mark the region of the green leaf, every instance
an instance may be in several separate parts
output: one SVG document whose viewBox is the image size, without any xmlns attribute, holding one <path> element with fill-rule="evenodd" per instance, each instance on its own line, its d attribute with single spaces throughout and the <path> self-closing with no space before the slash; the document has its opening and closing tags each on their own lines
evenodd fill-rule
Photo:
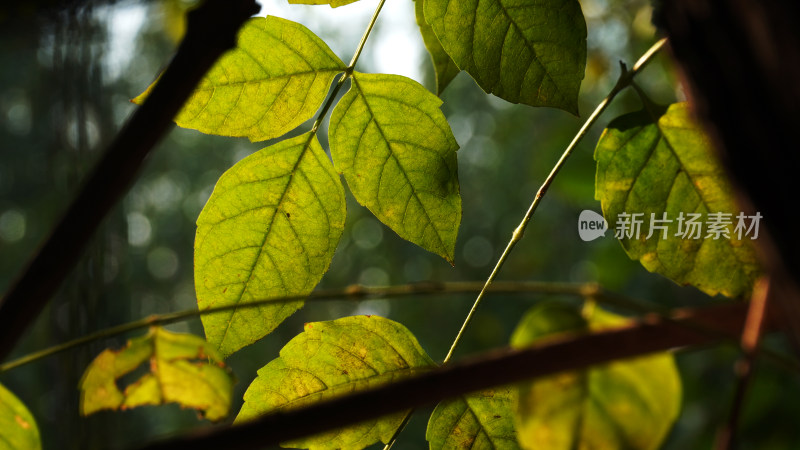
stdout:
<svg viewBox="0 0 800 450">
<path fill-rule="evenodd" d="M 291 340 L 280 352 L 280 357 L 272 361 L 258 371 L 258 376 L 248 388 L 244 396 L 245 402 L 235 422 L 245 421 L 276 410 L 300 407 L 336 396 L 398 380 L 431 368 L 434 364 L 411 333 L 399 323 L 376 316 L 355 316 L 324 322 L 307 323 L 302 333 Z M 283 446 L 314 449 L 360 449 L 379 441 L 387 443 L 402 422 L 405 412 L 377 418 L 345 428 L 282 444 Z"/>
<path fill-rule="evenodd" d="M 577 98 L 586 63 L 586 25 L 578 0 L 425 0 L 425 17 L 444 48 L 460 69 L 467 71 L 485 91 L 514 103 L 522 103 L 534 106 L 552 106 L 577 114 Z"/>
<path fill-rule="evenodd" d="M 639 260 L 647 270 L 661 274 L 680 284 L 690 284 L 710 295 L 720 293 L 732 297 L 748 293 L 761 272 L 751 240 L 743 234 L 741 240 L 735 231 L 737 209 L 724 171 L 713 153 L 709 139 L 691 118 L 688 103 L 672 104 L 666 111 L 649 112 L 643 111 L 622 116 L 613 121 L 601 136 L 595 151 L 597 170 L 595 198 L 601 201 L 603 211 L 611 229 L 620 230 L 634 221 L 619 214 L 643 214 L 637 218 L 643 221 L 638 238 L 632 230 L 620 240 L 629 257 Z M 689 214 L 701 214 L 700 224 L 709 221 L 708 213 L 730 213 L 731 223 L 726 228 L 730 236 L 708 234 L 704 225 L 699 236 L 679 234 L 679 217 L 690 218 Z M 649 239 L 650 225 L 667 226 L 666 236 L 656 227 Z M 651 217 L 662 220 L 666 212 L 666 223 L 651 222 Z M 688 230 L 684 223 L 683 232 Z"/>
<path fill-rule="evenodd" d="M 357 0 L 289 0 L 289 4 L 295 4 L 318 5 L 329 5 L 333 8 L 335 8 L 359 1 Z"/>
<path fill-rule="evenodd" d="M 242 305 L 260 299 L 309 294 L 327 270 L 343 230 L 346 213 L 344 190 L 330 161 L 313 133 L 307 133 L 266 148 L 240 161 L 220 178 L 208 202 L 199 216 L 195 245 L 195 285 L 200 309 L 230 305 Z M 304 304 L 301 300 L 288 303 L 270 304 L 203 315 L 202 320 L 208 341 L 226 356 L 262 338 Z"/>
<path fill-rule="evenodd" d="M 222 356 L 202 338 L 188 334 L 171 333 L 159 327 L 153 327 L 146 335 L 129 340 L 127 346 L 119 351 L 105 350 L 96 357 L 86 370 L 80 383 L 81 397 L 81 415 L 88 415 L 104 409 L 118 410 L 147 405 L 158 405 L 170 403 L 177 403 L 184 407 L 200 410 L 208 421 L 218 421 L 226 418 L 229 412 L 234 381 L 222 361 Z M 117 384 L 121 377 L 132 372 L 146 362 L 150 371 L 121 391 Z"/>
<path fill-rule="evenodd" d="M 329 131 L 331 151 L 337 170 L 343 173 L 355 198 L 401 237 L 443 257 L 452 264 L 457 234 L 461 218 L 461 201 L 458 182 L 456 153 L 458 146 L 447 121 L 439 108 L 442 102 L 417 82 L 399 75 L 376 75 L 353 73 L 351 89 L 345 94 L 332 113 Z"/>
<path fill-rule="evenodd" d="M 437 86 L 437 94 L 441 95 L 444 90 L 460 71 L 458 67 L 442 46 L 431 27 L 426 21 L 424 15 L 424 4 L 426 0 L 415 0 L 415 7 L 416 21 L 418 25 L 425 45 L 432 59 L 435 71 Z"/>
<path fill-rule="evenodd" d="M 430 418 L 426 434 L 431 450 L 470 449 L 512 450 L 519 449 L 514 426 L 513 405 L 515 390 L 508 387 L 500 387 L 445 401 L 436 406 Z"/>
<path fill-rule="evenodd" d="M 523 448 L 551 450 L 585 448 L 658 449 L 680 413 L 681 385 L 673 356 L 667 353 L 662 354 L 615 362 L 581 371 L 564 373 L 520 384 L 516 415 L 516 427 L 520 444 Z M 568 333 L 580 333 L 623 325 L 627 320 L 595 307 L 587 321 L 576 310 L 560 304 L 544 303 L 531 309 L 523 318 L 512 336 L 512 346 L 521 347 Z"/>
<path fill-rule="evenodd" d="M 345 65 L 323 41 L 302 25 L 280 18 L 270 16 L 249 19 L 240 31 L 236 48 L 226 53 L 211 69 L 199 84 L 174 120 L 179 126 L 198 130 L 204 133 L 226 136 L 247 137 L 253 142 L 276 138 L 295 128 L 312 117 L 325 98 L 334 76 L 345 69 Z M 155 85 L 151 85 L 145 92 L 132 101 L 140 105 Z"/>
<path fill-rule="evenodd" d="M 25 405 L 11 392 L 0 383 L 0 449 L 5 450 L 36 450 L 41 449 L 41 441 L 39 431 L 35 419 Z"/>
</svg>

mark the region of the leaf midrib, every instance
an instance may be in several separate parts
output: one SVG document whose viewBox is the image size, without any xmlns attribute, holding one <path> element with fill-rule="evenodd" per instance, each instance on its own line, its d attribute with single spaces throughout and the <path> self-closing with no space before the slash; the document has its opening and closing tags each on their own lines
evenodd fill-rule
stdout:
<svg viewBox="0 0 800 450">
<path fill-rule="evenodd" d="M 283 203 L 287 193 L 290 189 L 293 181 L 295 173 L 306 153 L 312 144 L 315 134 L 310 132 L 309 139 L 303 144 L 303 148 L 298 157 L 296 162 L 289 173 L 289 179 L 276 204 L 275 210 L 270 219 L 256 255 L 248 271 L 250 275 L 254 272 L 256 266 L 262 255 L 274 223 L 275 219 L 278 215 L 280 207 Z M 243 285 L 242 291 L 238 295 L 235 301 L 236 307 L 230 310 L 228 317 L 227 324 L 219 345 L 222 347 L 231 328 L 232 323 L 232 319 L 238 310 L 238 307 L 250 286 L 251 278 L 249 275 Z M 283 275 L 277 268 L 269 252 L 266 253 L 275 268 L 284 290 L 288 287 L 283 277 Z M 289 304 L 283 304 L 282 308 Z"/>
<path fill-rule="evenodd" d="M 436 237 L 442 252 L 448 255 L 448 251 L 440 234 L 440 230 L 434 225 L 433 221 L 428 212 L 426 206 L 422 201 L 417 192 L 416 188 L 409 178 L 405 168 L 395 154 L 394 148 L 392 146 L 392 141 L 387 137 L 376 116 L 369 102 L 366 94 L 362 88 L 356 76 L 353 76 L 353 85 L 359 92 L 360 97 L 363 98 L 364 103 L 371 117 L 371 121 L 375 123 L 375 125 L 388 147 L 390 157 L 395 160 L 408 185 L 411 189 L 414 198 L 420 206 L 426 217 L 428 222 L 434 230 L 434 234 Z M 403 220 L 403 231 L 407 233 L 404 215 Z"/>
</svg>

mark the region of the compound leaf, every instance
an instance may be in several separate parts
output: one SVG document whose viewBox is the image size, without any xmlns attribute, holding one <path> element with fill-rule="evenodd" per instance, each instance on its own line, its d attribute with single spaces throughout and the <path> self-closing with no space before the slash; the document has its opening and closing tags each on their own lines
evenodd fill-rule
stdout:
<svg viewBox="0 0 800 450">
<path fill-rule="evenodd" d="M 333 8 L 335 8 L 359 1 L 357 0 L 289 0 L 289 4 L 295 4 L 318 5 L 329 5 Z"/>
<path fill-rule="evenodd" d="M 0 449 L 5 450 L 37 450 L 41 449 L 41 441 L 39 431 L 35 419 L 25 405 L 10 391 L 0 383 Z"/>
<path fill-rule="evenodd" d="M 500 387 L 460 397 L 442 402 L 435 408 L 429 420 L 426 435 L 431 450 L 473 449 L 478 450 L 519 450 L 514 426 L 513 405 L 515 389 L 507 387 Z"/>
<path fill-rule="evenodd" d="M 398 75 L 378 75 L 353 73 L 351 89 L 345 94 L 332 113 L 329 131 L 331 151 L 337 170 L 343 173 L 352 192 L 359 203 L 366 206 L 376 217 L 402 237 L 453 262 L 456 238 L 461 217 L 461 201 L 458 182 L 456 153 L 458 145 L 446 120 L 440 109 L 441 100 L 415 81 Z"/>
<path fill-rule="evenodd" d="M 586 25 L 578 0 L 425 0 L 424 15 L 443 47 L 460 69 L 467 71 L 485 91 L 511 102 L 539 106 L 552 106 L 577 114 L 577 100 L 586 62 Z"/>
<path fill-rule="evenodd" d="M 432 59 L 437 83 L 437 94 L 441 95 L 444 90 L 460 71 L 458 67 L 444 49 L 430 26 L 426 21 L 424 15 L 424 4 L 426 0 L 415 0 L 415 13 L 418 26 L 426 48 Z"/>
<path fill-rule="evenodd" d="M 307 133 L 263 149 L 244 159 L 223 174 L 199 217 L 195 245 L 195 286 L 200 309 L 223 306 L 238 306 L 230 310 L 201 316 L 207 339 L 226 356 L 262 338 L 303 305 L 302 301 L 261 305 L 256 307 L 238 307 L 259 299 L 309 294 L 327 270 L 344 227 L 346 212 L 344 190 L 330 161 L 313 133 Z"/>
<path fill-rule="evenodd" d="M 627 254 L 633 259 L 638 259 L 647 270 L 661 274 L 680 284 L 690 284 L 711 295 L 719 293 L 732 297 L 749 293 L 760 272 L 751 239 L 734 228 L 739 225 L 734 200 L 724 171 L 713 153 L 709 139 L 691 118 L 688 103 L 672 104 L 666 111 L 643 111 L 622 116 L 612 121 L 599 140 L 595 153 L 597 163 L 596 198 L 601 201 L 603 211 L 610 228 L 615 229 Z M 721 234 L 710 233 L 710 228 L 702 229 L 713 217 L 728 218 Z M 689 215 L 698 215 L 697 228 L 688 225 Z M 633 224 L 635 220 L 641 220 L 638 232 Z M 748 228 L 753 221 L 745 221 Z"/>
<path fill-rule="evenodd" d="M 80 383 L 81 397 L 81 415 L 88 415 L 104 409 L 118 410 L 147 405 L 174 403 L 201 411 L 207 420 L 216 421 L 226 418 L 229 412 L 234 381 L 222 361 L 222 356 L 202 338 L 188 334 L 173 333 L 154 326 L 146 335 L 129 340 L 126 347 L 118 351 L 106 349 L 96 357 L 86 370 Z M 133 371 L 147 361 L 150 371 L 121 391 L 117 384 L 121 377 Z"/>
<path fill-rule="evenodd" d="M 345 65 L 323 41 L 301 24 L 270 16 L 250 19 L 241 29 L 236 48 L 226 53 L 208 72 L 174 119 L 180 127 L 196 129 L 204 133 L 226 136 L 247 137 L 254 142 L 278 137 L 295 128 L 311 117 L 324 100 L 334 76 L 345 69 Z M 132 101 L 141 104 L 152 88 L 153 84 L 145 92 Z"/>
<path fill-rule="evenodd" d="M 275 410 L 300 407 L 340 395 L 394 381 L 430 368 L 435 365 L 411 333 L 399 323 L 376 316 L 353 316 L 330 321 L 305 324 L 304 332 L 292 339 L 280 352 L 280 356 L 259 370 L 258 376 L 248 388 L 244 396 L 245 402 L 236 420 L 242 422 Z M 405 414 L 401 412 L 393 415 L 377 418 L 353 426 L 282 444 L 283 446 L 314 449 L 360 449 L 380 441 L 387 443 L 402 422 Z"/>
<path fill-rule="evenodd" d="M 679 414 L 681 394 L 680 378 L 672 355 L 664 353 L 616 362 L 576 372 L 568 372 L 520 384 L 516 409 L 516 427 L 520 444 L 525 449 L 565 450 L 579 448 L 604 448 L 655 449 L 659 448 Z M 625 319 L 595 307 L 587 320 L 575 310 L 561 304 L 545 303 L 532 308 L 523 318 L 512 336 L 512 346 L 521 347 L 565 333 L 579 333 L 624 325 Z"/>
</svg>

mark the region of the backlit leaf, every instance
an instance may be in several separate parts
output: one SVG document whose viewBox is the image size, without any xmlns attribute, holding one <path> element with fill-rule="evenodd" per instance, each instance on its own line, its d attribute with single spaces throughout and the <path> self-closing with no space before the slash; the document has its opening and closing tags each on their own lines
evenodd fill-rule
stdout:
<svg viewBox="0 0 800 450">
<path fill-rule="evenodd" d="M 198 130 L 204 133 L 227 136 L 246 137 L 255 142 L 278 137 L 295 128 L 313 116 L 325 98 L 334 76 L 345 69 L 345 65 L 322 40 L 301 24 L 270 16 L 249 19 L 240 31 L 236 48 L 223 55 L 204 77 L 174 120 L 179 126 Z M 132 101 L 140 104 L 152 89 L 153 85 Z"/>
<path fill-rule="evenodd" d="M 690 284 L 711 295 L 719 293 L 729 296 L 747 295 L 760 272 L 751 238 L 742 233 L 741 240 L 735 230 L 738 212 L 724 171 L 713 153 L 709 139 L 690 117 L 689 107 L 686 103 L 672 104 L 667 110 L 650 113 L 643 111 L 622 116 L 613 121 L 603 133 L 596 148 L 597 172 L 595 197 L 600 201 L 611 230 L 626 228 L 629 233 L 620 240 L 630 258 L 639 260 L 649 271 L 661 274 L 680 284 Z M 709 213 L 729 214 L 730 224 L 724 227 L 729 236 L 708 234 Z M 684 223 L 679 234 L 679 217 L 690 218 L 689 214 L 700 214 L 698 221 L 702 227 L 699 235 L 682 233 L 691 229 Z M 643 214 L 636 217 L 643 222 L 638 236 L 627 224 L 633 224 L 633 217 L 619 216 L 623 214 Z M 666 232 L 653 227 L 654 234 L 650 235 L 650 225 L 667 227 Z M 652 222 L 651 217 L 663 221 L 665 212 L 667 222 Z"/>
<path fill-rule="evenodd" d="M 680 412 L 681 384 L 673 356 L 667 353 L 655 355 L 620 361 L 575 372 L 566 372 L 520 384 L 516 412 L 516 427 L 520 444 L 525 449 L 567 450 L 579 448 L 616 449 L 659 449 Z M 625 319 L 594 307 L 588 320 L 583 318 L 578 311 L 560 304 L 545 303 L 532 308 L 523 318 L 512 336 L 512 346 L 521 347 L 565 333 L 579 333 L 624 325 Z"/>
<path fill-rule="evenodd" d="M 431 368 L 434 364 L 411 333 L 399 323 L 376 316 L 355 316 L 324 322 L 307 323 L 303 332 L 290 341 L 280 352 L 280 357 L 272 361 L 258 371 L 258 376 L 248 388 L 244 397 L 245 402 L 236 420 L 242 422 L 279 409 L 296 408 L 358 390 L 392 382 Z M 379 441 L 386 443 L 403 421 L 404 412 L 377 418 L 352 426 L 282 444 L 288 447 L 319 449 L 361 449 Z"/>
<path fill-rule="evenodd" d="M 357 1 L 359 0 L 289 0 L 289 4 L 296 4 L 319 5 L 329 5 L 333 8 L 346 5 Z"/>
<path fill-rule="evenodd" d="M 184 407 L 200 410 L 208 420 L 217 421 L 226 418 L 229 412 L 234 381 L 222 361 L 222 356 L 202 338 L 188 334 L 172 333 L 154 326 L 145 336 L 131 339 L 125 348 L 118 351 L 106 349 L 96 357 L 86 370 L 80 383 L 81 397 L 81 415 L 88 415 L 104 409 L 117 410 L 146 405 L 157 405 L 169 403 L 177 403 Z M 120 378 L 132 372 L 144 363 L 150 370 L 121 391 L 118 384 Z"/>
<path fill-rule="evenodd" d="M 331 151 L 337 170 L 343 173 L 355 198 L 369 209 L 376 217 L 402 237 L 453 262 L 456 238 L 461 218 L 461 201 L 458 182 L 456 153 L 458 146 L 447 121 L 439 108 L 442 102 L 417 82 L 398 75 L 377 75 L 354 73 L 350 90 L 345 94 L 332 113 L 329 130 Z"/>
<path fill-rule="evenodd" d="M 586 25 L 578 0 L 425 0 L 424 16 L 444 48 L 459 68 L 468 72 L 484 90 L 508 101 L 536 106 L 552 106 L 577 114 L 577 100 L 586 62 Z"/>
<path fill-rule="evenodd" d="M 430 26 L 426 21 L 424 15 L 424 4 L 426 0 L 415 0 L 415 10 L 416 20 L 426 48 L 432 59 L 436 77 L 437 87 L 437 94 L 441 95 L 443 91 L 447 86 L 460 71 L 458 67 L 444 49 Z"/>
<path fill-rule="evenodd" d="M 475 450 L 519 450 L 514 426 L 513 405 L 514 388 L 500 387 L 441 402 L 434 410 L 429 421 L 426 436 L 432 450 L 470 449 Z"/>
<path fill-rule="evenodd" d="M 344 227 L 346 213 L 344 191 L 330 161 L 313 133 L 307 133 L 263 149 L 237 163 L 220 178 L 208 202 L 199 216 L 195 245 L 195 285 L 200 309 L 229 305 L 241 305 L 260 299 L 307 294 L 313 289 L 327 270 Z M 302 300 L 289 303 L 271 304 L 248 308 L 239 308 L 203 316 L 202 320 L 208 341 L 226 356 L 268 334 L 287 317 L 303 305 Z"/>
<path fill-rule="evenodd" d="M 0 383 L 0 450 L 37 450 L 41 449 L 41 443 L 39 431 L 36 423 L 32 415 L 25 405 L 11 392 Z"/>
</svg>

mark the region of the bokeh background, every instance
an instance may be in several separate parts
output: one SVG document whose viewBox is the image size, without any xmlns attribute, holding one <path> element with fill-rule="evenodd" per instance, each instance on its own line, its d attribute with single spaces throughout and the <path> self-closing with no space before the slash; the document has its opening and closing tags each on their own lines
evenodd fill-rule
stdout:
<svg viewBox="0 0 800 450">
<path fill-rule="evenodd" d="M 6 289 L 44 238 L 103 149 L 135 107 L 128 100 L 143 91 L 167 63 L 184 30 L 183 14 L 194 2 L 182 0 L 118 1 L 8 1 L 0 10 L 0 292 Z M 320 288 L 343 287 L 354 283 L 381 285 L 428 281 L 485 280 L 541 183 L 584 120 L 558 110 L 514 105 L 484 93 L 464 72 L 442 93 L 443 109 L 459 143 L 459 175 L 464 208 L 454 266 L 394 235 L 348 194 L 348 217 L 344 236 Z M 195 308 L 192 253 L 196 219 L 220 174 L 240 159 L 271 144 L 211 136 L 175 128 L 155 150 L 135 186 L 105 222 L 85 256 L 15 352 L 14 357 L 103 328 L 150 315 Z M 526 281 L 598 282 L 609 289 L 667 307 L 722 302 L 649 273 L 626 256 L 612 236 L 585 243 L 577 235 L 577 219 L 581 209 L 601 210 L 594 194 L 593 148 L 605 124 L 618 115 L 639 109 L 640 103 L 632 91 L 620 95 L 579 147 L 557 179 L 498 279 Z M 196 414 L 173 405 L 78 417 L 78 382 L 85 367 L 102 348 L 124 346 L 125 335 L 86 346 L 0 375 L 0 381 L 25 401 L 38 421 L 46 449 L 129 448 L 153 439 L 212 425 L 198 419 Z M 472 303 L 473 295 L 441 295 L 396 299 L 310 303 L 264 339 L 228 359 L 238 379 L 233 412 L 238 411 L 243 392 L 260 367 L 276 357 L 281 346 L 302 330 L 302 323 L 358 314 L 377 314 L 405 323 L 433 358 L 441 361 Z M 589 56 L 580 99 L 580 111 L 584 118 L 615 84 L 621 60 L 631 65 L 656 39 L 657 31 L 650 23 L 652 8 L 648 0 L 580 0 L 588 25 Z M 732 369 L 737 353 L 732 345 L 677 352 L 685 390 L 683 414 L 666 444 L 666 449 L 710 448 L 715 430 L 726 419 L 735 381 Z M 792 448 L 800 445 L 797 375 L 763 361 L 749 395 L 741 430 L 742 448 Z M 406 75 L 434 90 L 433 68 L 417 31 L 412 0 L 389 0 L 359 62 L 358 71 Z M 349 61 L 378 0 L 365 0 L 343 7 L 288 5 L 284 0 L 264 0 L 261 13 L 297 20 L 322 37 L 343 60 Z M 458 357 L 505 345 L 522 312 L 545 297 L 528 295 L 492 295 L 482 304 L 457 353 Z M 666 53 L 658 56 L 637 80 L 656 102 L 667 103 L 684 99 L 677 74 Z M 395 448 L 424 449 L 424 431 L 430 410 L 419 410 Z M 169 329 L 203 335 L 199 319 L 169 325 Z M 779 347 L 784 343 L 771 337 L 768 344 Z M 307 131 L 309 122 L 289 135 Z M 326 147 L 326 127 L 319 135 Z"/>
</svg>

